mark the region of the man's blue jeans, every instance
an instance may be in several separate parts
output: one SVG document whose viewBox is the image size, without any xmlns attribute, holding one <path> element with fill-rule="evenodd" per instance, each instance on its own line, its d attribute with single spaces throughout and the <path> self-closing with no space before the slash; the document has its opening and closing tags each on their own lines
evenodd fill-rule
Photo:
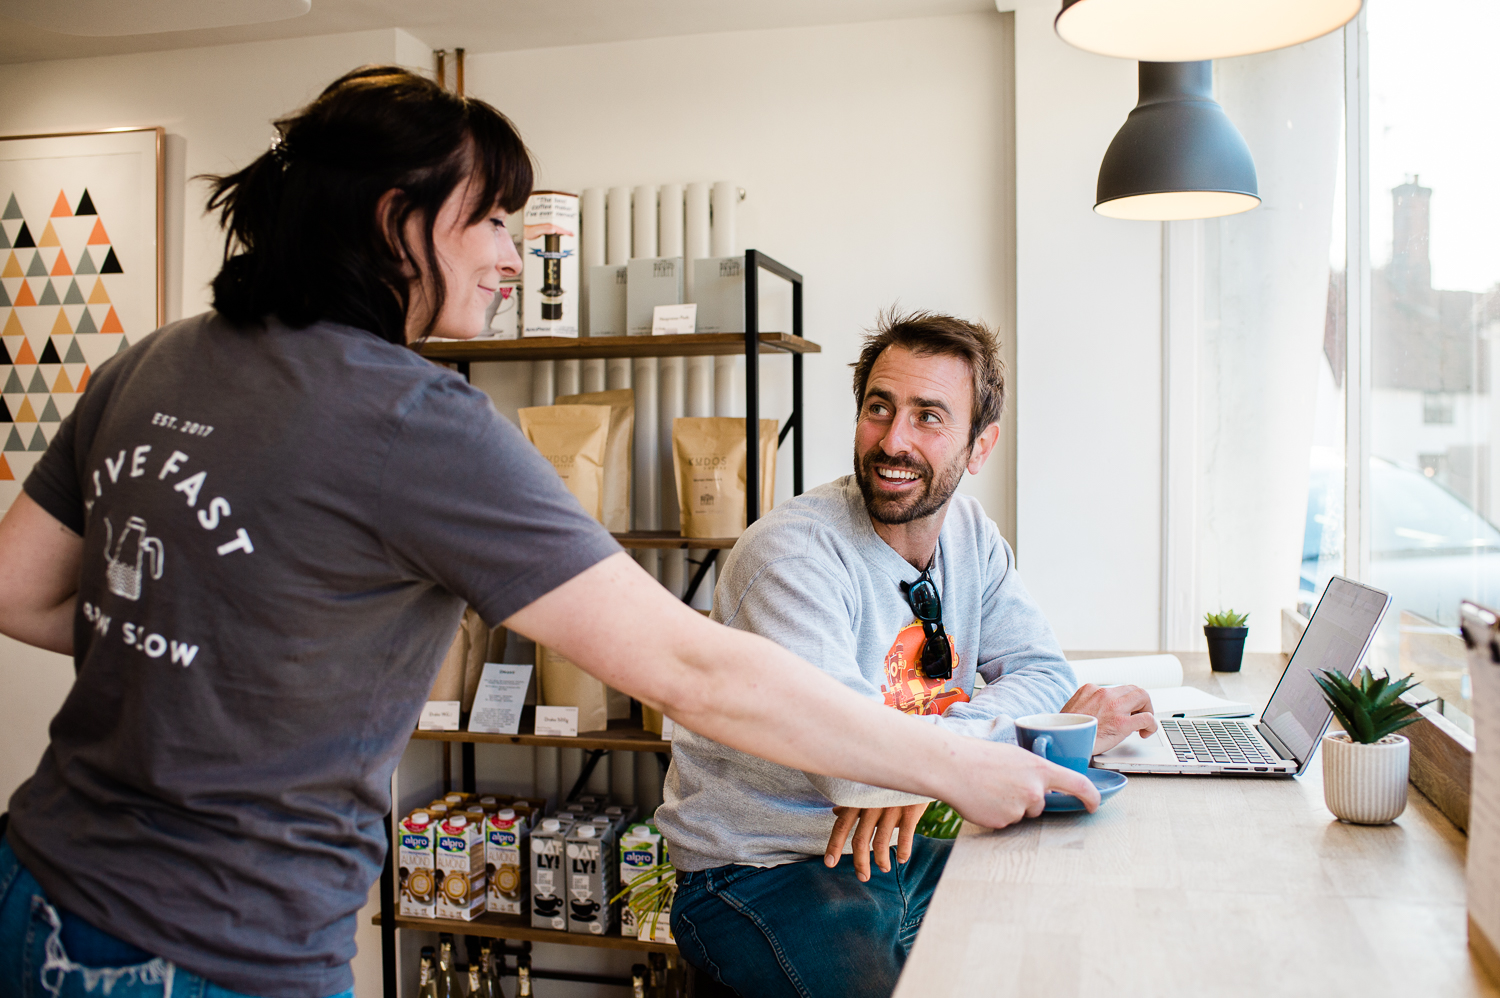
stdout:
<svg viewBox="0 0 1500 998">
<path fill-rule="evenodd" d="M 820 858 L 768 868 L 732 865 L 680 875 L 671 917 L 672 930 L 685 959 L 747 998 L 840 998 L 847 996 L 887 997 L 893 991 L 952 846 L 952 840 L 916 837 L 910 860 L 885 874 L 872 864 L 870 881 L 861 883 L 856 877 L 851 856 L 845 855 L 835 869 L 826 868 Z"/>
<path fill-rule="evenodd" d="M 8 998 L 176 998 L 246 998 L 121 941 L 56 908 L 30 873 L 22 866 L 4 838 L 0 836 L 0 994 Z M 353 998 L 352 989 L 336 998 Z"/>
</svg>

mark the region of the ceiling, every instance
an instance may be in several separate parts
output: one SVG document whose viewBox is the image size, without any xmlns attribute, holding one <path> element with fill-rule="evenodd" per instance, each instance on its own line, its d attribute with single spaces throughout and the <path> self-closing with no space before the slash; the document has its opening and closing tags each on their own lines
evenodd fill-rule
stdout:
<svg viewBox="0 0 1500 998">
<path fill-rule="evenodd" d="M 165 50 L 401 27 L 435 48 L 463 47 L 473 53 L 529 49 L 704 33 L 858 22 L 996 10 L 995 0 L 312 0 L 311 12 L 301 17 L 252 25 L 113 37 L 82 37 L 52 32 L 0 16 L 0 64 Z M 119 0 L 149 9 L 153 0 Z"/>
</svg>

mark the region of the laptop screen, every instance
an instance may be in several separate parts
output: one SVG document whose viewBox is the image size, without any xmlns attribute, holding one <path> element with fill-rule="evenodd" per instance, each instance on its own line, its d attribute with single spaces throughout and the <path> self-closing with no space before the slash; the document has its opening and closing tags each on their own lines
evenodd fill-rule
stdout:
<svg viewBox="0 0 1500 998">
<path fill-rule="evenodd" d="M 1306 762 L 1326 728 L 1332 713 L 1312 675 L 1323 670 L 1334 670 L 1348 676 L 1361 661 L 1391 599 L 1383 592 L 1335 575 L 1328 584 L 1261 719 L 1301 764 Z"/>
</svg>

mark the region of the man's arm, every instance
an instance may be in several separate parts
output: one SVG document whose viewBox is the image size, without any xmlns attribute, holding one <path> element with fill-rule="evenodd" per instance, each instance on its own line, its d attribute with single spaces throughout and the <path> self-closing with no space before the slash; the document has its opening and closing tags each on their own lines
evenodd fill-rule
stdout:
<svg viewBox="0 0 1500 998">
<path fill-rule="evenodd" d="M 506 619 L 505 626 L 550 646 L 608 684 L 663 710 L 677 722 L 733 748 L 812 773 L 831 775 L 947 801 L 970 821 L 997 828 L 1041 811 L 1045 792 L 1054 788 L 1080 797 L 1092 811 L 1099 795 L 1087 778 L 1011 746 L 992 744 L 951 734 L 861 697 L 771 641 L 712 623 L 672 596 L 623 553 L 609 557 Z"/>
<path fill-rule="evenodd" d="M 0 633 L 32 645 L 65 654 L 73 653 L 73 627 L 83 544 L 82 539 L 22 492 L 0 523 Z"/>
</svg>

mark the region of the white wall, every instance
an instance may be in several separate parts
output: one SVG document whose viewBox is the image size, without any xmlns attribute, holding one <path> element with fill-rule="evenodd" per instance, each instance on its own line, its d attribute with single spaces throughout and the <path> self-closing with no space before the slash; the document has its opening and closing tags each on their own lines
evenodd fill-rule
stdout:
<svg viewBox="0 0 1500 998">
<path fill-rule="evenodd" d="M 1157 648 L 1159 620 L 1161 429 L 1161 225 L 1108 219 L 1092 212 L 1099 161 L 1136 100 L 1136 63 L 1087 54 L 1060 41 L 1052 28 L 1053 5 L 1027 6 L 1016 11 L 1017 367 L 1017 479 L 1018 561 L 1024 578 L 1067 649 L 1151 650 Z"/>
</svg>

